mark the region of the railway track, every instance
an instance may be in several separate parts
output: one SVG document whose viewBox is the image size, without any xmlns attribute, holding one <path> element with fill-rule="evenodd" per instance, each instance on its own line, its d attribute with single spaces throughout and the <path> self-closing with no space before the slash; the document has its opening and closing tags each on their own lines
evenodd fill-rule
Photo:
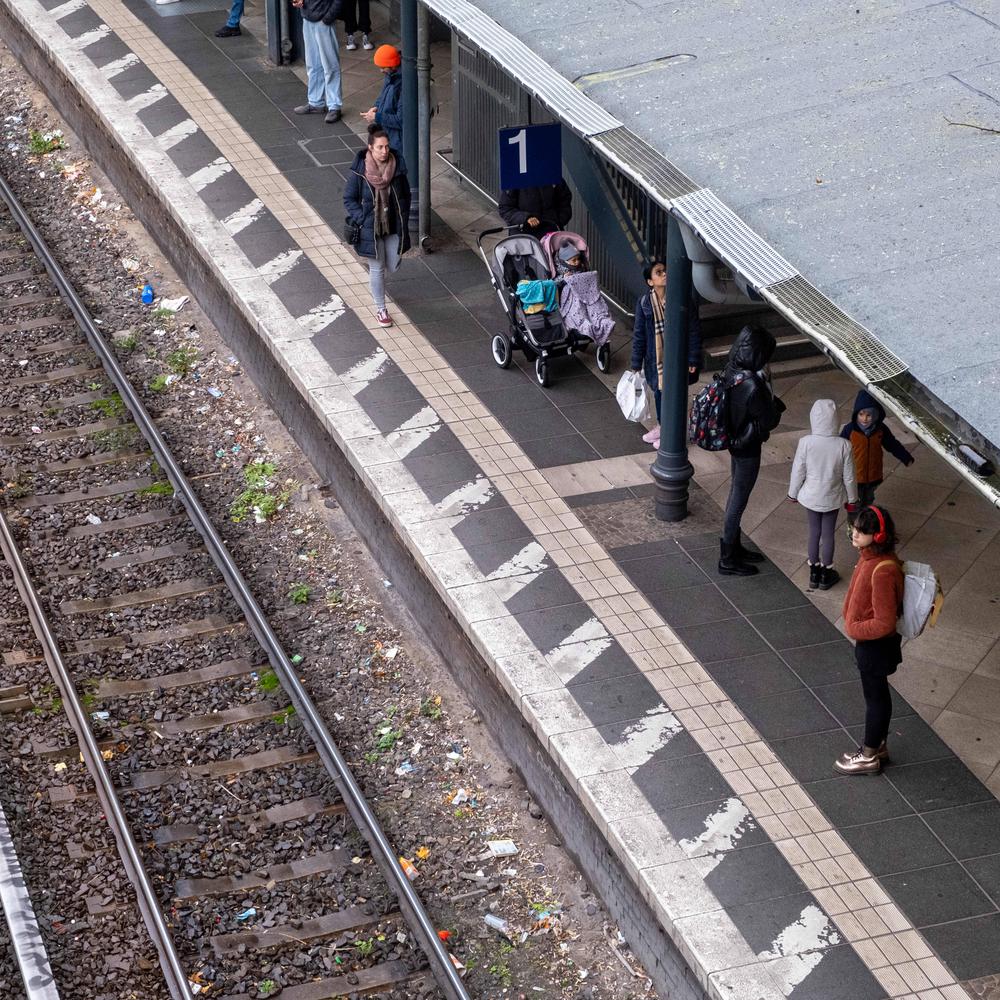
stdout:
<svg viewBox="0 0 1000 1000">
<path fill-rule="evenodd" d="M 180 467 L 80 300 L 6 183 L 0 176 L 0 373 L 5 389 L 0 405 L 0 465 L 9 484 L 0 514 L 0 545 L 78 743 L 88 779 L 53 790 L 67 808 L 95 796 L 114 836 L 171 997 L 274 996 L 298 1000 L 376 993 L 466 1000 L 463 984 L 369 805 L 271 627 Z M 282 989 L 273 970 L 296 970 Z"/>
</svg>

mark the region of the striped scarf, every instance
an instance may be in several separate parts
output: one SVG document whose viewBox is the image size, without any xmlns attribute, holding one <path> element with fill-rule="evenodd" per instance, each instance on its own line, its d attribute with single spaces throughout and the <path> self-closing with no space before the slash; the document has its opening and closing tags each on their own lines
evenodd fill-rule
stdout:
<svg viewBox="0 0 1000 1000">
<path fill-rule="evenodd" d="M 657 385 L 662 393 L 663 387 L 663 343 L 664 309 L 663 303 L 659 299 L 655 291 L 650 290 L 650 299 L 653 316 L 655 349 L 656 353 Z"/>
</svg>

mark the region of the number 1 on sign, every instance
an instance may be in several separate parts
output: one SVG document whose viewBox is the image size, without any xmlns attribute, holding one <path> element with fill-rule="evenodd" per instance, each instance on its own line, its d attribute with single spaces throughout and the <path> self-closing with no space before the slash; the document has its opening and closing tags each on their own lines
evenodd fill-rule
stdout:
<svg viewBox="0 0 1000 1000">
<path fill-rule="evenodd" d="M 517 134 L 508 138 L 508 145 L 516 145 L 519 147 L 518 152 L 519 157 L 518 166 L 519 173 L 523 174 L 527 173 L 527 151 L 526 130 L 522 128 Z"/>
</svg>

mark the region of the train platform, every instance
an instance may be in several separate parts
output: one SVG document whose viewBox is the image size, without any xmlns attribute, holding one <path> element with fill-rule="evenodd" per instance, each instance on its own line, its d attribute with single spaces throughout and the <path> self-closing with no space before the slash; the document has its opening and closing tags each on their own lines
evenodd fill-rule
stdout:
<svg viewBox="0 0 1000 1000">
<path fill-rule="evenodd" d="M 255 337 L 248 362 L 268 374 L 265 392 L 294 396 L 285 417 L 318 466 L 342 458 L 382 519 L 368 531 L 373 547 L 400 545 L 522 724 L 524 746 L 561 777 L 561 795 L 581 810 L 607 856 L 606 871 L 587 872 L 625 927 L 622 899 L 640 899 L 655 922 L 643 957 L 666 996 L 764 1000 L 951 1000 L 1000 996 L 1000 613 L 995 589 L 1000 553 L 998 512 L 897 427 L 918 460 L 908 469 L 893 468 L 879 492 L 905 539 L 902 555 L 931 562 L 943 577 L 948 596 L 939 626 L 906 646 L 896 685 L 890 764 L 879 777 L 837 777 L 831 761 L 858 743 L 864 708 L 849 643 L 837 627 L 844 585 L 825 593 L 807 591 L 802 512 L 784 501 L 791 458 L 815 397 L 832 397 L 845 413 L 858 386 L 834 370 L 783 376 L 776 385 L 789 410 L 766 448 L 764 470 L 744 524 L 767 559 L 758 578 L 724 579 L 714 572 L 728 460 L 698 452 L 688 521 L 668 526 L 653 519 L 648 445 L 620 416 L 612 389 L 627 357 L 627 333 L 619 333 L 610 380 L 579 358 L 560 364 L 547 391 L 524 368 L 498 369 L 489 355 L 489 337 L 505 322 L 483 267 L 466 240 L 488 208 L 458 186 L 443 163 L 434 171 L 442 212 L 453 230 L 434 255 L 409 255 L 389 284 L 393 327 L 379 327 L 368 293 L 366 269 L 341 239 L 343 179 L 360 140 L 348 123 L 369 106 L 379 83 L 365 51 L 346 53 L 344 122 L 291 114 L 306 92 L 295 71 L 267 65 L 258 37 L 214 39 L 223 7 L 196 0 L 159 8 L 143 0 L 0 0 L 3 34 L 77 131 L 96 148 L 117 150 L 110 176 L 121 189 L 146 192 L 139 217 L 161 219 L 179 271 L 222 331 L 243 324 Z M 691 976 L 674 980 L 655 944 L 659 933 L 685 962 Z M 845 576 L 852 562 L 848 544 L 839 542 L 838 565 Z M 568 847 L 578 842 L 554 816 Z"/>
</svg>

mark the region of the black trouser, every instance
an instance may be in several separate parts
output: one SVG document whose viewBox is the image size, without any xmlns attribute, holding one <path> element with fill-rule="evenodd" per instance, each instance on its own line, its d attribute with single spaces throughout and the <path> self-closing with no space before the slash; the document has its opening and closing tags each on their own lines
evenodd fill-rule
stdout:
<svg viewBox="0 0 1000 1000">
<path fill-rule="evenodd" d="M 346 32 L 351 35 L 359 30 L 366 34 L 371 33 L 370 0 L 343 0 L 342 13 L 344 19 Z"/>
<path fill-rule="evenodd" d="M 759 446 L 756 451 L 738 454 L 731 451 L 731 482 L 725 510 L 723 536 L 723 541 L 728 544 L 736 544 L 740 539 L 740 522 L 759 474 L 761 462 L 761 452 Z"/>
<path fill-rule="evenodd" d="M 880 639 L 856 642 L 855 658 L 859 670 L 866 707 L 864 746 L 876 750 L 887 737 L 892 714 L 892 700 L 888 676 L 895 671 L 901 659 L 899 634 L 895 634 Z"/>
</svg>

